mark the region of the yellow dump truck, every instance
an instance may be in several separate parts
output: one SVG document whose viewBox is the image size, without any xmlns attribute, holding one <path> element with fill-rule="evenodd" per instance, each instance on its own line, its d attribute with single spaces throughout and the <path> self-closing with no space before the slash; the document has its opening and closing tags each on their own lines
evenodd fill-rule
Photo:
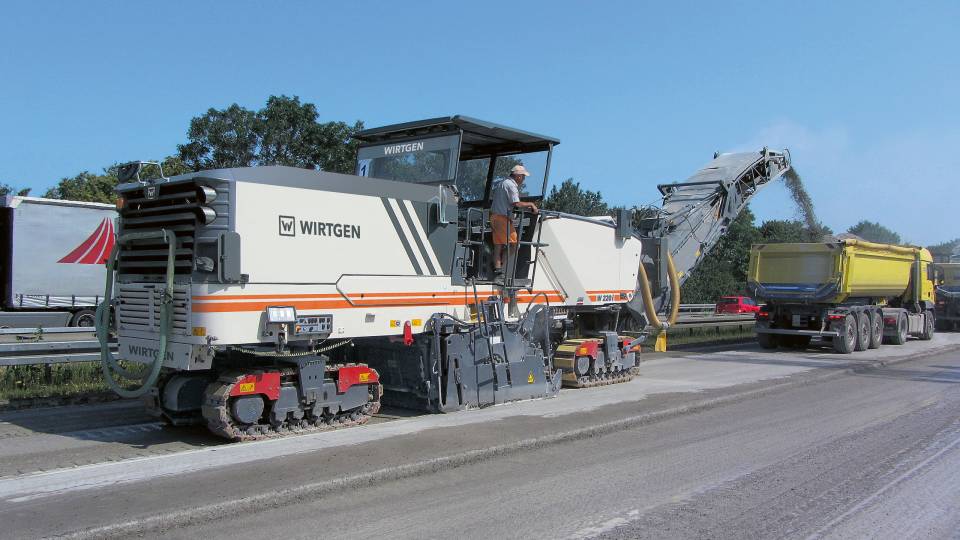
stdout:
<svg viewBox="0 0 960 540">
<path fill-rule="evenodd" d="M 936 321 L 938 330 L 955 330 L 960 328 L 960 262 L 940 263 L 936 265 L 941 280 L 936 287 Z"/>
<path fill-rule="evenodd" d="M 761 347 L 772 348 L 779 346 L 806 347 L 814 336 L 830 342 L 836 352 L 845 353 L 879 347 L 882 343 L 903 344 L 910 335 L 931 340 L 935 325 L 934 283 L 935 273 L 931 253 L 924 248 L 872 243 L 854 238 L 824 243 L 761 244 L 752 246 L 747 286 L 753 296 L 765 302 L 757 316 L 756 331 Z"/>
</svg>

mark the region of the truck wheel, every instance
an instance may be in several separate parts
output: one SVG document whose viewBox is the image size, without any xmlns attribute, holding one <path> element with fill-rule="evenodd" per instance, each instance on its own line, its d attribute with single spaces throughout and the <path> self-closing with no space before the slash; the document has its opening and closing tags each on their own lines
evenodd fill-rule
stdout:
<svg viewBox="0 0 960 540">
<path fill-rule="evenodd" d="M 836 325 L 840 335 L 831 340 L 834 351 L 838 353 L 845 354 L 852 353 L 856 346 L 858 339 L 858 327 L 856 319 L 853 314 L 848 314 L 841 324 Z"/>
<path fill-rule="evenodd" d="M 924 312 L 924 326 L 920 336 L 919 336 L 921 340 L 932 340 L 934 332 L 935 318 L 933 312 L 928 310 Z"/>
<path fill-rule="evenodd" d="M 869 345 L 869 348 L 874 349 L 879 348 L 882 342 L 883 336 L 883 317 L 879 310 L 870 311 L 869 318 L 871 329 L 871 333 Z"/>
<path fill-rule="evenodd" d="M 895 334 L 890 337 L 890 343 L 897 345 L 903 345 L 907 340 L 908 323 L 906 314 L 900 313 L 897 318 L 897 330 Z"/>
<path fill-rule="evenodd" d="M 758 341 L 760 345 L 763 349 L 776 349 L 779 343 L 779 336 L 775 334 L 759 333 L 757 335 Z"/>
<path fill-rule="evenodd" d="M 69 326 L 78 327 L 94 327 L 96 323 L 96 315 L 94 310 L 84 309 L 76 312 L 72 317 Z"/>
<path fill-rule="evenodd" d="M 868 315 L 865 312 L 861 311 L 856 313 L 857 334 L 858 336 L 855 348 L 856 351 L 866 351 L 869 347 L 871 336 L 871 327 Z"/>
</svg>

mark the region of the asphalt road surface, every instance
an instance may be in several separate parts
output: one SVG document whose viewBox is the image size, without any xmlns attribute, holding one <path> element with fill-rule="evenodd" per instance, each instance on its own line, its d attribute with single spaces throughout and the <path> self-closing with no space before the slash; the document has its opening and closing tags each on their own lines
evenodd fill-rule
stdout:
<svg viewBox="0 0 960 540">
<path fill-rule="evenodd" d="M 374 425 L 263 442 L 224 445 L 199 431 L 159 427 L 125 403 L 0 414 L 0 538 L 26 538 L 68 534 L 81 537 L 148 535 L 172 538 L 437 538 L 441 537 L 572 538 L 960 538 L 960 334 L 939 334 L 935 340 L 841 356 L 822 351 L 764 352 L 754 347 L 672 355 L 643 363 L 641 376 L 627 384 L 564 392 L 556 399 L 518 403 L 455 414 L 380 418 Z"/>
</svg>

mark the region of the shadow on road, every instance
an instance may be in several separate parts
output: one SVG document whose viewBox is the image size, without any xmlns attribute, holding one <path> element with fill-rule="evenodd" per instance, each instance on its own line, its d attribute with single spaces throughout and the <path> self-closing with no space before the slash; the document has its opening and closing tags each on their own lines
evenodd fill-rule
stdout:
<svg viewBox="0 0 960 540">
<path fill-rule="evenodd" d="M 0 412 L 0 445 L 5 440 L 9 440 L 40 435 L 53 435 L 82 441 L 117 444 L 136 449 L 150 449 L 174 443 L 179 447 L 206 447 L 227 444 L 232 442 L 212 435 L 203 424 L 188 426 L 171 426 L 146 413 L 141 402 L 136 400 L 128 400 L 101 404 L 28 409 Z M 385 406 L 370 423 L 381 423 L 402 418 L 423 415 L 423 411 L 414 411 Z"/>
</svg>

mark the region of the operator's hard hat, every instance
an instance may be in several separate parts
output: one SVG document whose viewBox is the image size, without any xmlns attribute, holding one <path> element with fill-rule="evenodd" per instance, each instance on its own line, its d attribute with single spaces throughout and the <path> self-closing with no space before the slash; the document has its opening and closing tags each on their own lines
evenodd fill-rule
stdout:
<svg viewBox="0 0 960 540">
<path fill-rule="evenodd" d="M 527 170 L 523 165 L 518 164 L 513 167 L 510 172 L 510 175 L 520 174 L 524 176 L 530 176 L 530 174 Z"/>
</svg>

